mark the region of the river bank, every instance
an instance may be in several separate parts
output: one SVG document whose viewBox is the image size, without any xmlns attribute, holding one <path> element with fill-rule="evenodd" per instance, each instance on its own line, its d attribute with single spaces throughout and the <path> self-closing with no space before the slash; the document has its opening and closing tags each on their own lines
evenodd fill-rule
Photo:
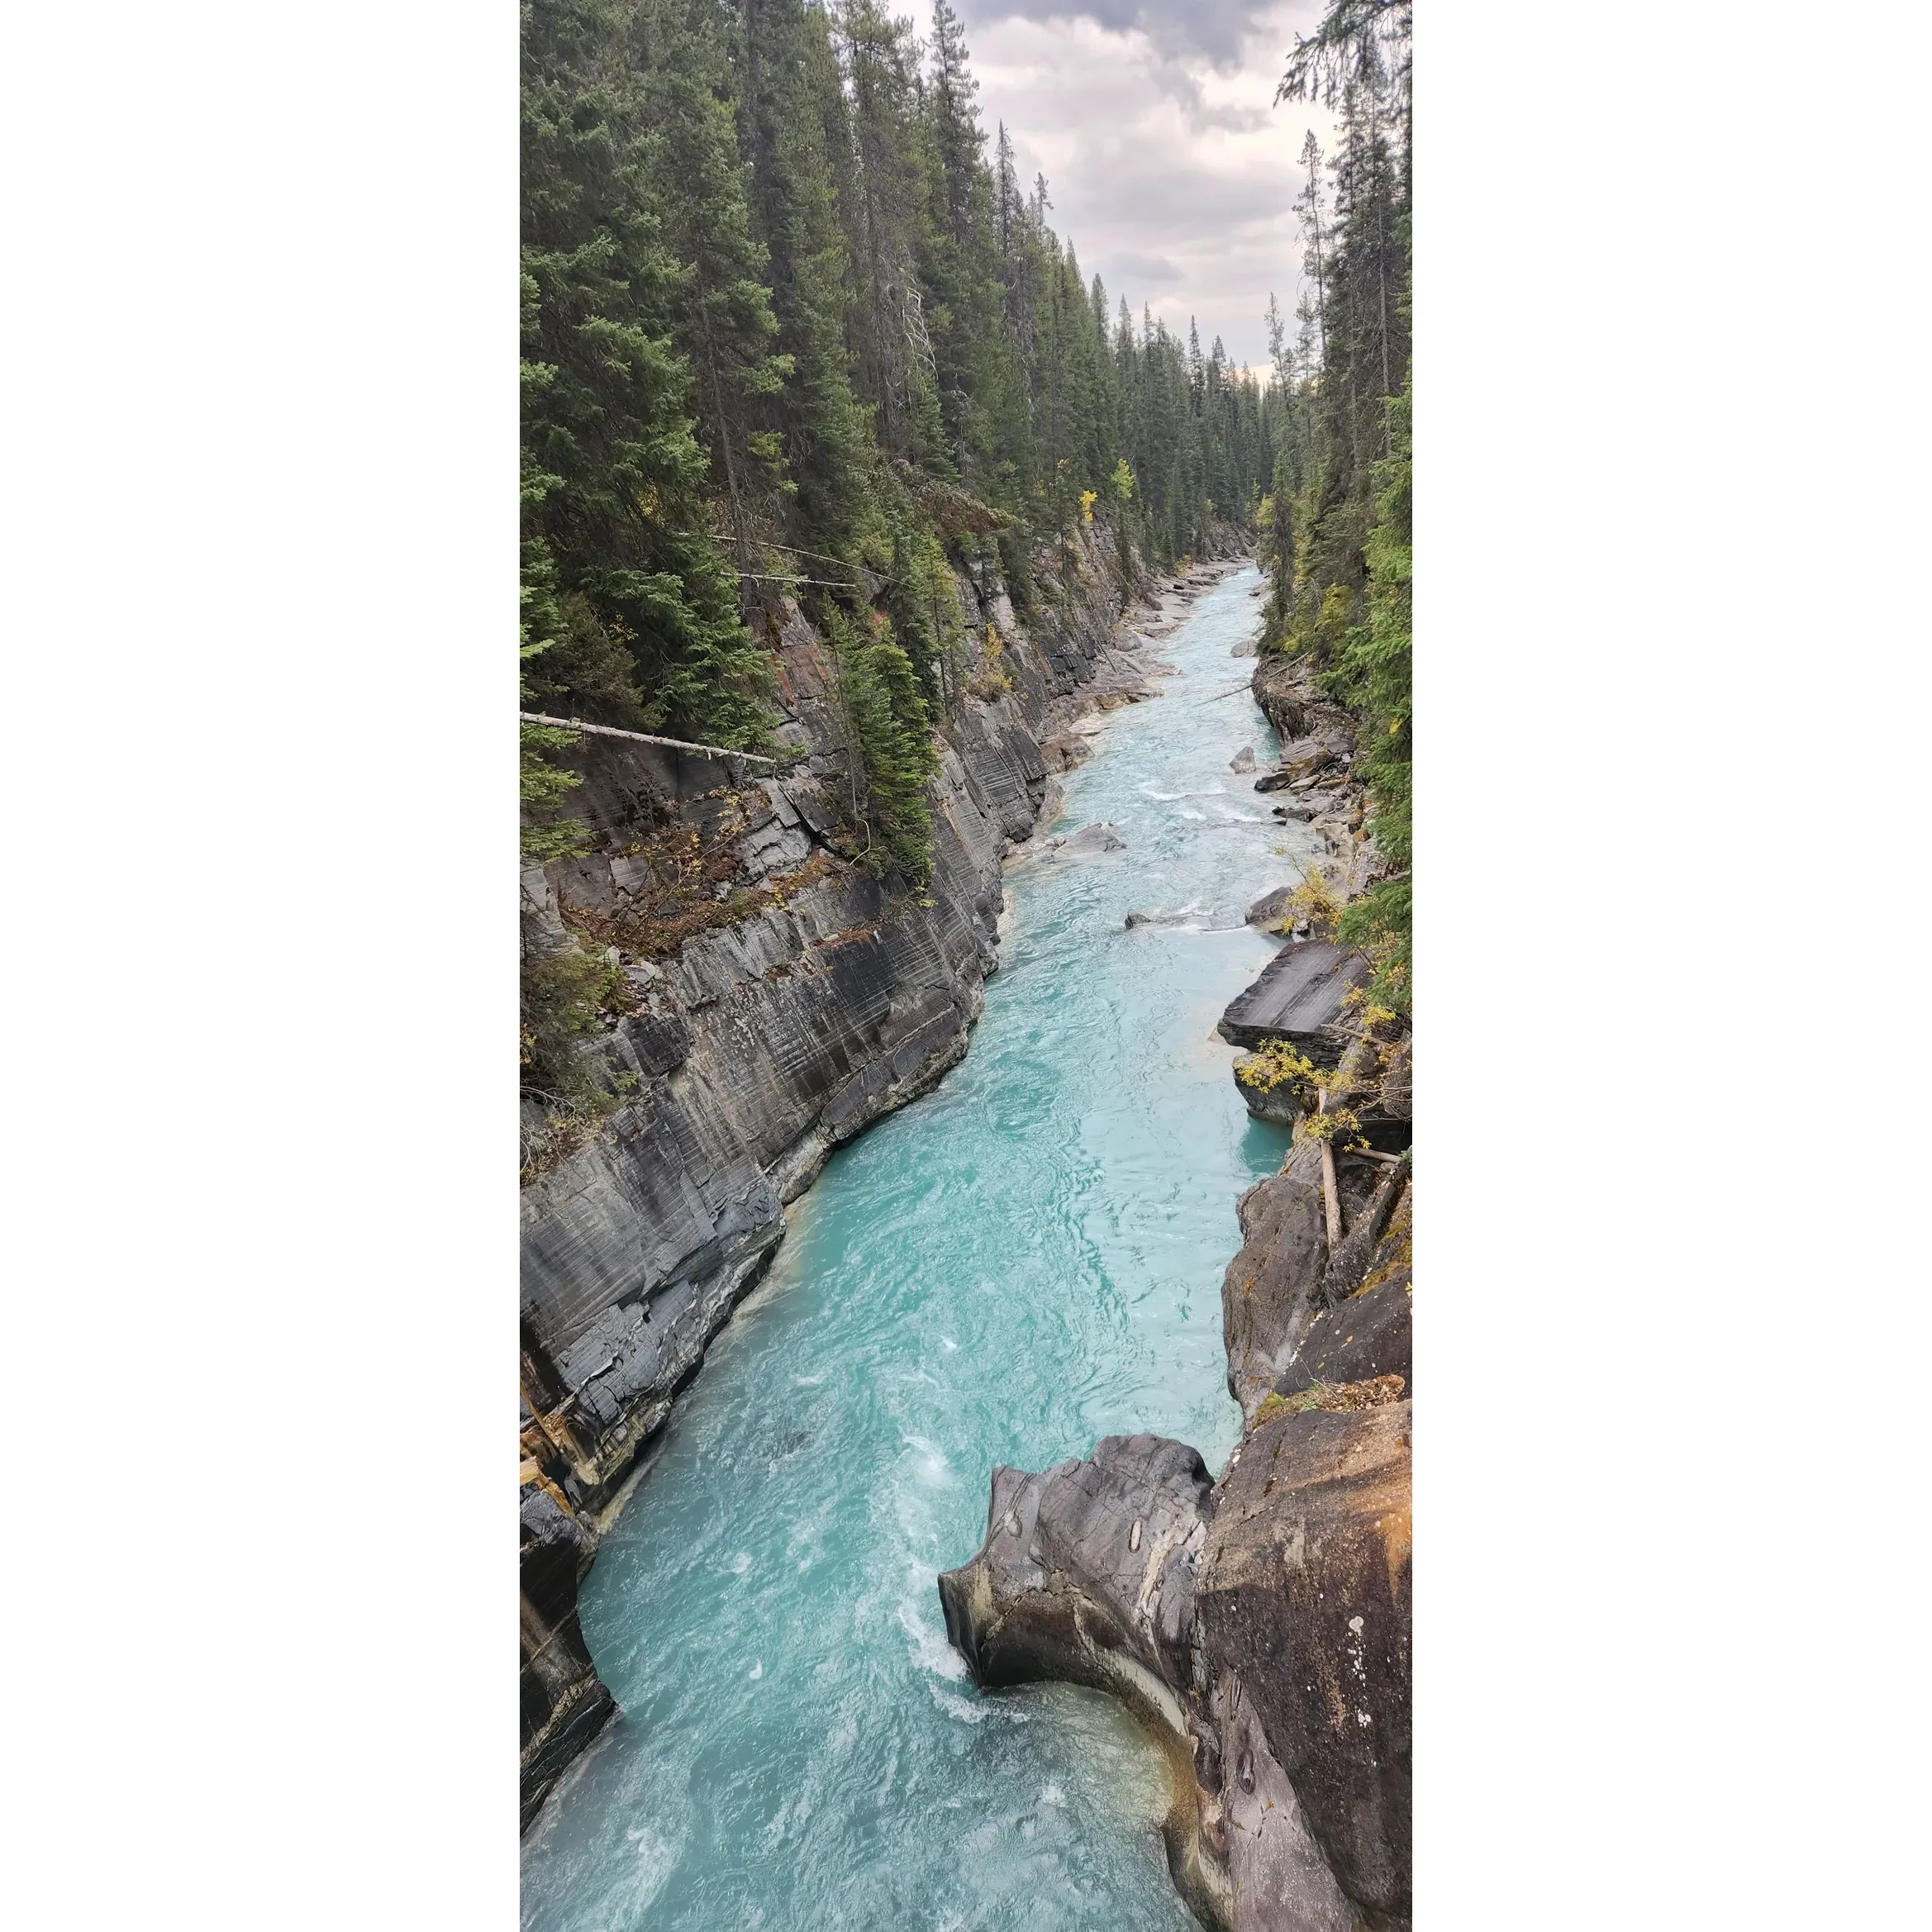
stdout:
<svg viewBox="0 0 1932 1932">
<path fill-rule="evenodd" d="M 1197 1920 L 1221 1932 L 1406 1932 L 1411 1921 L 1411 1458 L 1412 1243 L 1410 1061 L 1407 1026 L 1339 983 L 1286 1024 L 1256 1028 L 1254 990 L 1230 1006 L 1219 1030 L 1249 1048 L 1233 1067 L 1236 1089 L 1252 1115 L 1289 1126 L 1293 1138 L 1281 1169 L 1240 1198 L 1241 1245 L 1224 1276 L 1221 1306 L 1228 1389 L 1242 1406 L 1242 1434 L 1216 1479 L 1195 1446 L 1151 1432 L 1103 1438 L 1088 1455 L 1043 1469 L 996 1467 L 979 1553 L 938 1580 L 949 1638 L 983 1689 L 1051 1680 L 1087 1684 L 1118 1697 L 1165 1754 L 1169 1774 L 1163 1838 L 1170 1877 Z M 1254 785 L 1296 801 L 1276 811 L 1310 828 L 1323 854 L 1249 908 L 1249 921 L 1292 939 L 1273 968 L 1348 956 L 1328 941 L 1327 918 L 1375 875 L 1348 715 L 1325 703 L 1299 664 L 1278 656 L 1257 664 L 1254 694 L 1282 738 L 1279 759 Z"/>
<path fill-rule="evenodd" d="M 1059 810 L 1059 778 L 1088 754 L 1092 719 L 1157 690 L 1157 642 L 1230 564 L 1202 565 L 1188 582 L 1124 578 L 1109 548 L 1087 533 L 1057 576 L 1045 569 L 1025 623 L 997 579 L 959 578 L 973 645 L 935 784 L 935 868 L 926 894 L 895 894 L 845 856 L 844 721 L 824 645 L 792 609 L 777 638 L 785 744 L 802 757 L 780 777 L 760 778 L 743 763 L 587 735 L 575 754 L 592 853 L 525 876 L 526 944 L 562 946 L 573 932 L 609 939 L 632 992 L 602 1047 L 629 1097 L 605 1122 L 576 1141 L 537 1134 L 525 1193 L 521 1384 L 525 1822 L 613 1710 L 577 1623 L 576 1590 L 636 1473 L 640 1454 L 783 1239 L 786 1208 L 810 1187 L 835 1148 L 930 1088 L 960 1058 L 995 967 L 1006 858 Z"/>
</svg>

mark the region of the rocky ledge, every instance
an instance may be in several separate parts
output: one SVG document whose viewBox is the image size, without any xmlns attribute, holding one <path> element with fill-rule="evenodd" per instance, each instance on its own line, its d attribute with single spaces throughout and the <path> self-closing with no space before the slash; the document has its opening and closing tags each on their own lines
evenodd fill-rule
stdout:
<svg viewBox="0 0 1932 1932">
<path fill-rule="evenodd" d="M 1082 1682 L 1119 1696 L 1166 1753 L 1170 1796 L 1163 1834 L 1171 1876 L 1196 1917 L 1221 1932 L 1405 1932 L 1410 1923 L 1410 1404 L 1394 1375 L 1277 1399 L 1211 1482 L 1197 1451 L 1149 1435 L 1102 1439 L 1091 1457 L 1035 1474 L 996 1471 L 986 1539 L 974 1559 L 939 1579 L 949 1634 L 983 1688 L 1049 1678 Z"/>
</svg>

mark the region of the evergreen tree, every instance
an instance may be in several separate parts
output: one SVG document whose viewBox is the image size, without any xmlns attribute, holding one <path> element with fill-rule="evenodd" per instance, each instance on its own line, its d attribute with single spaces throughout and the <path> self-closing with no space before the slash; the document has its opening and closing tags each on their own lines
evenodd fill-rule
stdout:
<svg viewBox="0 0 1932 1932">
<path fill-rule="evenodd" d="M 754 742 L 764 728 L 768 669 L 739 614 L 735 573 L 708 532 L 707 459 L 693 435 L 692 372 L 670 337 L 673 308 L 683 278 L 654 215 L 640 154 L 635 88 L 602 58 L 621 18 L 602 0 L 526 0 L 523 17 L 523 478 L 526 616 L 536 619 L 529 682 L 534 695 L 732 745 Z"/>
</svg>

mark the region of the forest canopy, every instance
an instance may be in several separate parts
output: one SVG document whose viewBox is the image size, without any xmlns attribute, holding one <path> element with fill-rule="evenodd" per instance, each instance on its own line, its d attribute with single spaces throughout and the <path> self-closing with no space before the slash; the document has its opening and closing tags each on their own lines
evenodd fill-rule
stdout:
<svg viewBox="0 0 1932 1932">
<path fill-rule="evenodd" d="M 1029 546 L 1098 519 L 1151 566 L 1202 552 L 1214 523 L 1250 527 L 1278 464 L 1269 391 L 1191 329 L 1186 341 L 1083 272 L 1049 220 L 1049 183 L 1018 178 L 1007 131 L 983 125 L 962 23 L 941 0 L 926 33 L 867 0 L 529 0 L 522 8 L 522 649 L 528 708 L 737 747 L 759 745 L 770 720 L 767 637 L 781 598 L 793 595 L 830 634 L 864 637 L 862 677 L 911 769 L 944 697 L 927 600 L 907 591 L 957 564 L 996 557 L 1023 601 Z"/>
</svg>

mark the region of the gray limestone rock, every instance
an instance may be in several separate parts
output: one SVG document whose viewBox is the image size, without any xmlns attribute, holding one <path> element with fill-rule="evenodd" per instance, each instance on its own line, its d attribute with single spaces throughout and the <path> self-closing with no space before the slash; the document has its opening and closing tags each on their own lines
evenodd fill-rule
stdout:
<svg viewBox="0 0 1932 1932">
<path fill-rule="evenodd" d="M 1126 849 L 1125 844 L 1112 825 L 1104 822 L 1091 824 L 1066 838 L 1052 840 L 1048 849 L 1048 856 L 1073 859 L 1103 855 Z"/>
<path fill-rule="evenodd" d="M 1288 911 L 1296 887 L 1282 886 L 1273 889 L 1261 896 L 1250 904 L 1244 916 L 1244 924 L 1259 928 L 1279 926 Z"/>
<path fill-rule="evenodd" d="M 1256 763 L 1255 754 L 1253 746 L 1243 746 L 1229 764 L 1230 771 L 1235 773 L 1245 773 L 1254 770 Z"/>
</svg>

